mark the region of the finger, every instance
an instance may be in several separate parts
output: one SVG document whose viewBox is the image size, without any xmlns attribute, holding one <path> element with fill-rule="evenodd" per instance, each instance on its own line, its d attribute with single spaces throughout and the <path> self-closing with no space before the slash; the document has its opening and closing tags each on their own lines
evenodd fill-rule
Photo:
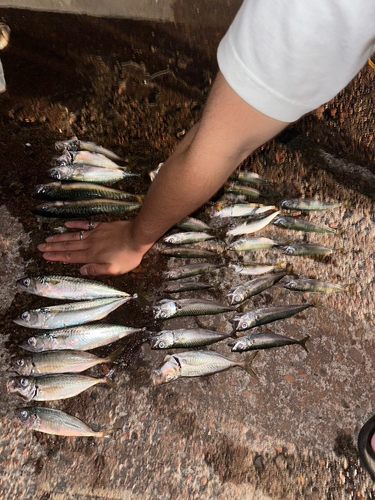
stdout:
<svg viewBox="0 0 375 500">
<path fill-rule="evenodd" d="M 84 243 L 78 239 L 79 240 L 68 240 L 48 242 L 38 245 L 38 249 L 43 253 L 48 252 L 75 251 L 82 251 L 87 249 L 87 243 Z"/>
<path fill-rule="evenodd" d="M 89 231 L 75 231 L 77 232 L 73 232 L 60 234 L 53 235 L 46 238 L 45 241 L 49 243 L 53 242 L 72 241 L 81 241 L 89 236 Z"/>
<path fill-rule="evenodd" d="M 80 273 L 83 275 L 89 276 L 108 275 L 114 275 L 119 273 L 114 272 L 113 266 L 110 264 L 87 264 L 80 269 Z"/>
<path fill-rule="evenodd" d="M 45 252 L 42 256 L 45 260 L 50 261 L 56 262 L 73 263 L 78 263 L 82 264 L 86 263 L 88 259 L 86 251 L 55 251 L 51 252 Z"/>
<path fill-rule="evenodd" d="M 97 227 L 101 223 L 96 222 L 84 221 L 69 221 L 65 223 L 65 227 L 72 229 L 76 229 L 87 230 L 85 231 L 91 230 Z"/>
</svg>

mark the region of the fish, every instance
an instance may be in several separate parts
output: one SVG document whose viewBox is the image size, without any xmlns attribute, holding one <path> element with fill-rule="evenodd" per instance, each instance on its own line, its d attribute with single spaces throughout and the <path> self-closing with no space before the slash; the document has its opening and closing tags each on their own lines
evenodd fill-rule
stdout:
<svg viewBox="0 0 375 500">
<path fill-rule="evenodd" d="M 271 184 L 274 182 L 271 180 L 267 180 L 263 178 L 258 174 L 254 172 L 240 172 L 238 176 L 238 180 L 239 182 L 252 184 L 259 185 L 266 185 Z"/>
<path fill-rule="evenodd" d="M 328 293 L 335 293 L 344 292 L 349 291 L 352 285 L 344 286 L 344 287 L 336 284 L 325 282 L 319 280 L 311 279 L 301 278 L 299 279 L 292 279 L 283 285 L 286 289 L 293 291 L 313 292 Z"/>
<path fill-rule="evenodd" d="M 55 149 L 58 151 L 78 151 L 83 150 L 103 155 L 112 160 L 123 161 L 128 161 L 113 152 L 93 142 L 79 140 L 76 136 L 70 139 L 71 140 L 57 141 L 55 144 Z"/>
<path fill-rule="evenodd" d="M 10 27 L 6 24 L 2 22 L 0 22 L 0 50 L 2 50 L 8 45 L 10 37 L 10 31 L 11 33 Z"/>
<path fill-rule="evenodd" d="M 64 201 L 44 202 L 33 209 L 32 212 L 43 217 L 62 218 L 78 218 L 87 217 L 104 214 L 113 214 L 111 215 L 128 213 L 140 209 L 141 204 L 137 202 L 131 202 L 107 199 L 91 199 L 93 200 L 71 201 Z"/>
<path fill-rule="evenodd" d="M 198 258 L 217 257 L 217 253 L 209 250 L 201 249 L 197 248 L 179 247 L 175 248 L 166 248 L 161 250 L 161 254 L 171 257 L 180 258 Z"/>
<path fill-rule="evenodd" d="M 195 377 L 213 374 L 223 371 L 233 367 L 240 367 L 252 376 L 258 378 L 252 368 L 252 363 L 257 353 L 254 353 L 242 362 L 233 361 L 218 353 L 211 351 L 189 351 L 178 354 L 169 355 L 165 357 L 164 362 L 160 369 L 153 371 L 152 376 L 152 381 L 155 386 L 171 382 L 181 377 Z"/>
<path fill-rule="evenodd" d="M 231 243 L 228 247 L 229 250 L 233 250 L 238 252 L 247 251 L 253 251 L 261 249 L 267 249 L 280 245 L 272 239 L 261 237 L 257 238 L 243 238 Z"/>
<path fill-rule="evenodd" d="M 103 283 L 87 279 L 77 277 L 53 275 L 48 276 L 25 277 L 16 281 L 16 283 L 19 291 L 23 291 L 29 293 L 39 296 L 64 300 L 86 300 L 109 297 L 124 297 L 136 299 L 138 296 L 137 294 L 131 295 L 127 292 L 116 289 Z"/>
<path fill-rule="evenodd" d="M 293 230 L 306 232 L 325 233 L 331 233 L 336 234 L 342 236 L 342 230 L 331 228 L 327 226 L 323 227 L 303 219 L 292 217 L 280 217 L 272 223 L 279 228 Z"/>
<path fill-rule="evenodd" d="M 218 269 L 223 267 L 223 264 L 201 263 L 195 263 L 193 264 L 187 264 L 183 266 L 177 268 L 171 269 L 162 273 L 163 278 L 168 279 L 180 279 L 208 273 L 212 272 Z"/>
<path fill-rule="evenodd" d="M 94 153 L 87 151 L 66 151 L 60 156 L 53 159 L 51 163 L 54 166 L 81 165 L 87 165 L 110 169 L 120 169 L 124 168 L 119 165 L 102 154 Z"/>
<path fill-rule="evenodd" d="M 98 431 L 93 430 L 83 422 L 77 418 L 67 414 L 59 410 L 49 408 L 31 407 L 19 408 L 15 410 L 15 416 L 21 425 L 30 429 L 49 434 L 55 435 L 75 437 L 83 436 L 96 437 L 107 437 L 120 429 L 114 428 Z"/>
<path fill-rule="evenodd" d="M 162 292 L 167 293 L 180 293 L 186 291 L 190 291 L 208 289 L 213 287 L 213 285 L 197 281 L 186 281 L 182 282 L 176 282 L 164 283 Z"/>
<path fill-rule="evenodd" d="M 234 307 L 224 305 L 219 302 L 199 299 L 185 299 L 175 300 L 163 299 L 152 307 L 155 320 L 156 319 L 168 319 L 176 317 L 184 316 L 207 315 L 216 314 L 236 310 Z"/>
<path fill-rule="evenodd" d="M 162 163 L 159 163 L 157 168 L 154 170 L 149 172 L 149 176 L 152 183 L 154 181 L 156 176 L 159 172 L 161 168 L 164 164 L 164 162 L 160 162 Z"/>
<path fill-rule="evenodd" d="M 328 210 L 340 207 L 342 203 L 330 203 L 322 202 L 318 200 L 306 198 L 302 198 L 296 199 L 285 200 L 281 203 L 281 207 L 285 209 L 290 209 L 302 211 L 321 211 Z"/>
<path fill-rule="evenodd" d="M 134 328 L 120 325 L 104 324 L 89 324 L 52 330 L 43 334 L 31 336 L 24 342 L 18 345 L 23 349 L 32 352 L 39 352 L 51 350 L 66 350 L 70 349 L 86 351 L 109 344 L 135 333 L 143 332 L 145 328 Z"/>
<path fill-rule="evenodd" d="M 255 262 L 243 263 L 240 265 L 234 264 L 230 264 L 229 267 L 233 269 L 237 274 L 257 276 L 270 273 L 277 270 L 282 270 L 288 264 L 284 261 L 274 265 L 270 264 L 257 263 Z"/>
<path fill-rule="evenodd" d="M 305 304 L 288 305 L 264 308 L 238 315 L 231 320 L 230 319 L 235 331 L 242 331 L 272 322 L 294 316 L 295 315 L 311 307 L 316 307 L 314 303 L 309 303 Z"/>
<path fill-rule="evenodd" d="M 182 230 L 194 232 L 194 231 L 199 232 L 208 232 L 212 229 L 205 223 L 195 218 L 189 217 L 187 217 L 180 221 L 176 226 L 178 228 Z"/>
<path fill-rule="evenodd" d="M 163 240 L 165 243 L 176 244 L 176 245 L 183 244 L 187 244 L 204 241 L 217 237 L 206 232 L 180 232 L 182 233 L 177 233 L 164 237 Z"/>
<path fill-rule="evenodd" d="M 225 192 L 238 194 L 241 195 L 252 198 L 258 198 L 262 196 L 264 196 L 258 190 L 251 187 L 233 183 L 228 185 L 228 186 L 224 188 Z"/>
<path fill-rule="evenodd" d="M 228 346 L 232 347 L 231 352 L 243 352 L 251 350 L 267 349 L 272 348 L 285 346 L 289 345 L 298 344 L 307 352 L 306 343 L 310 338 L 309 334 L 301 340 L 297 340 L 273 333 L 255 333 L 250 335 L 228 343 Z"/>
<path fill-rule="evenodd" d="M 324 256 L 331 255 L 335 250 L 327 247 L 313 244 L 303 243 L 293 243 L 284 246 L 280 244 L 279 248 L 283 254 L 295 256 L 321 255 Z"/>
<path fill-rule="evenodd" d="M 238 226 L 228 231 L 226 234 L 227 237 L 231 237 L 239 235 L 248 234 L 254 233 L 262 229 L 268 225 L 274 218 L 278 216 L 280 212 L 277 211 L 264 218 L 253 221 Z"/>
<path fill-rule="evenodd" d="M 282 271 L 281 273 L 265 275 L 254 279 L 232 289 L 227 295 L 229 304 L 233 305 L 242 303 L 247 299 L 269 288 L 283 278 L 287 273 Z"/>
<path fill-rule="evenodd" d="M 99 364 L 106 364 L 113 363 L 122 353 L 125 348 L 121 347 L 106 357 L 102 358 L 88 352 L 75 350 L 64 350 L 46 351 L 24 356 L 16 356 L 11 359 L 11 367 L 8 371 L 14 372 L 22 376 L 54 374 L 65 373 L 77 373 L 82 372 Z"/>
<path fill-rule="evenodd" d="M 27 401 L 48 401 L 65 399 L 73 397 L 95 385 L 100 384 L 105 384 L 113 388 L 114 384 L 108 377 L 96 378 L 75 374 L 54 374 L 37 377 L 16 377 L 9 380 L 7 384 L 8 393 L 14 393 L 22 397 Z"/>
<path fill-rule="evenodd" d="M 18 325 L 30 328 L 50 329 L 54 329 L 91 322 L 104 318 L 110 313 L 129 300 L 128 296 L 124 298 L 108 298 L 62 304 L 63 305 L 52 306 L 31 310 L 23 312 L 19 317 L 13 320 Z"/>
<path fill-rule="evenodd" d="M 103 199 L 122 200 L 134 200 L 140 202 L 143 200 L 142 196 L 136 195 L 90 182 L 65 182 L 65 183 L 58 181 L 37 186 L 32 197 L 36 198 L 54 201 L 58 200 L 71 201 L 89 199 L 95 199 L 99 198 Z"/>
<path fill-rule="evenodd" d="M 130 173 L 120 169 L 107 169 L 99 167 L 87 165 L 68 165 L 66 166 L 61 166 L 52 168 L 47 171 L 47 175 L 51 178 L 57 180 L 85 182 L 101 183 L 105 184 L 107 183 L 111 184 L 130 177 L 137 177 L 140 175 L 136 174 Z"/>
<path fill-rule="evenodd" d="M 253 216 L 262 214 L 271 210 L 276 210 L 276 207 L 272 205 L 262 205 L 253 203 L 245 204 L 238 204 L 226 206 L 226 203 L 222 203 L 217 206 L 216 210 L 212 216 L 223 218 L 234 217 Z"/>
<path fill-rule="evenodd" d="M 198 347 L 212 344 L 221 340 L 228 338 L 231 334 L 217 332 L 215 331 L 204 329 L 177 329 L 173 330 L 163 330 L 157 333 L 152 334 L 149 340 L 152 349 L 168 349 L 175 348 Z"/>
</svg>

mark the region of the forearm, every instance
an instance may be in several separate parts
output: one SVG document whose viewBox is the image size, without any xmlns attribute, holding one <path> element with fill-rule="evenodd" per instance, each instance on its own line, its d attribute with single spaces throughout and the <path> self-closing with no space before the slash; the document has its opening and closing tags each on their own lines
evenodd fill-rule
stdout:
<svg viewBox="0 0 375 500">
<path fill-rule="evenodd" d="M 190 132 L 163 166 L 150 188 L 140 213 L 131 226 L 135 245 L 147 249 L 171 227 L 181 219 L 194 211 L 213 196 L 240 163 L 257 148 L 279 133 L 287 124 L 269 118 L 252 108 L 233 92 L 220 74 L 214 85 L 201 120 Z"/>
</svg>

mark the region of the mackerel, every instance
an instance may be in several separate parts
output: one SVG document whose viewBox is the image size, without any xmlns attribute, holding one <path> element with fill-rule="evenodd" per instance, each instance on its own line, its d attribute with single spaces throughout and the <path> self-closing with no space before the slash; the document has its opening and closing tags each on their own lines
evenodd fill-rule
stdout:
<svg viewBox="0 0 375 500">
<path fill-rule="evenodd" d="M 137 200 L 139 203 L 142 197 L 116 189 L 89 182 L 69 182 L 63 183 L 59 181 L 49 183 L 37 186 L 33 196 L 36 198 L 51 200 L 59 200 L 70 201 L 96 198 L 100 198 L 116 200 Z"/>
<path fill-rule="evenodd" d="M 268 225 L 274 218 L 278 216 L 280 212 L 277 211 L 264 218 L 240 225 L 230 230 L 226 234 L 226 236 L 229 237 L 246 234 L 254 233 L 262 229 Z"/>
<path fill-rule="evenodd" d="M 286 346 L 289 345 L 299 344 L 307 353 L 308 351 L 305 344 L 311 338 L 308 335 L 301 340 L 297 340 L 276 334 L 270 333 L 256 333 L 250 335 L 228 343 L 229 346 L 232 347 L 232 352 L 243 352 L 252 350 L 267 349 Z"/>
<path fill-rule="evenodd" d="M 254 279 L 232 289 L 227 295 L 229 304 L 233 305 L 242 303 L 249 298 L 260 293 L 265 290 L 271 287 L 280 280 L 288 273 L 282 271 L 281 273 L 265 275 Z"/>
<path fill-rule="evenodd" d="M 192 291 L 199 290 L 208 289 L 213 287 L 213 285 L 197 281 L 185 281 L 183 282 L 174 282 L 164 283 L 162 291 L 165 293 L 179 293 L 187 291 Z"/>
<path fill-rule="evenodd" d="M 166 248 L 161 250 L 161 254 L 171 257 L 180 258 L 198 258 L 217 257 L 217 253 L 209 250 L 202 249 L 196 248 L 180 247 L 172 248 Z"/>
<path fill-rule="evenodd" d="M 191 231 L 198 231 L 209 232 L 211 229 L 207 224 L 202 221 L 195 218 L 189 217 L 187 217 L 180 221 L 176 226 L 178 228 L 182 230 Z"/>
<path fill-rule="evenodd" d="M 63 141 L 59 141 L 55 143 L 55 149 L 58 151 L 76 151 L 85 150 L 94 153 L 98 153 L 105 156 L 110 159 L 114 160 L 123 161 L 127 161 L 113 152 L 93 142 L 84 141 L 80 140 L 76 137 L 71 138 L 73 139 Z"/>
<path fill-rule="evenodd" d="M 58 180 L 76 181 L 81 182 L 108 183 L 114 183 L 127 178 L 139 176 L 137 174 L 133 174 L 120 169 L 104 169 L 104 168 L 87 165 L 70 165 L 66 166 L 62 166 L 49 169 L 47 173 L 50 178 Z"/>
<path fill-rule="evenodd" d="M 82 164 L 94 166 L 102 168 L 113 169 L 118 169 L 122 168 L 117 164 L 104 155 L 98 153 L 94 153 L 87 151 L 66 151 L 60 156 L 53 159 L 51 163 L 53 166 L 57 166 L 78 165 Z"/>
<path fill-rule="evenodd" d="M 224 266 L 222 264 L 202 263 L 195 263 L 193 264 L 189 264 L 163 272 L 163 277 L 166 279 L 180 279 L 208 273 L 212 272 Z"/>
<path fill-rule="evenodd" d="M 341 236 L 343 230 L 338 230 L 327 226 L 323 227 L 303 219 L 291 217 L 280 217 L 272 223 L 279 228 L 293 230 L 306 232 L 325 233 L 331 233 L 336 234 Z"/>
<path fill-rule="evenodd" d="M 64 201 L 46 202 L 35 207 L 32 211 L 36 214 L 46 217 L 61 218 L 79 218 L 105 214 L 122 214 L 141 209 L 141 204 L 137 202 L 129 202 L 117 200 L 105 199 L 91 199 L 93 200 L 71 201 Z"/>
<path fill-rule="evenodd" d="M 221 340 L 228 338 L 231 334 L 217 332 L 215 331 L 204 329 L 177 329 L 173 330 L 163 330 L 157 333 L 152 334 L 149 341 L 152 349 L 168 349 L 175 348 L 198 347 L 212 344 Z"/>
<path fill-rule="evenodd" d="M 215 217 L 225 218 L 232 217 L 255 216 L 267 212 L 271 210 L 276 210 L 276 207 L 271 205 L 262 205 L 253 203 L 245 204 L 236 204 L 227 206 L 223 203 L 218 205 L 216 212 L 212 215 Z"/>
<path fill-rule="evenodd" d="M 182 233 L 177 233 L 167 236 L 163 240 L 164 242 L 172 244 L 185 244 L 199 242 L 204 241 L 215 238 L 215 236 L 207 233 L 208 232 L 180 232 Z"/>
<path fill-rule="evenodd" d="M 175 300 L 163 299 L 153 306 L 154 319 L 167 319 L 184 316 L 208 315 L 221 313 L 236 310 L 234 307 L 224 305 L 219 302 L 199 299 L 185 299 Z"/>
<path fill-rule="evenodd" d="M 229 193 L 233 193 L 243 195 L 252 198 L 258 198 L 262 196 L 262 194 L 256 189 L 246 186 L 239 184 L 234 184 L 236 183 L 232 184 L 231 184 L 224 188 L 225 191 Z"/>
<path fill-rule="evenodd" d="M 261 249 L 267 249 L 280 245 L 271 239 L 262 237 L 256 238 L 244 238 L 240 239 L 229 245 L 228 250 L 234 250 L 238 252 L 247 251 L 253 251 Z"/>
<path fill-rule="evenodd" d="M 322 202 L 318 200 L 306 198 L 296 199 L 286 200 L 281 203 L 281 207 L 285 209 L 290 209 L 304 211 L 321 211 L 334 209 L 340 207 L 342 203 L 330 203 Z"/>
</svg>

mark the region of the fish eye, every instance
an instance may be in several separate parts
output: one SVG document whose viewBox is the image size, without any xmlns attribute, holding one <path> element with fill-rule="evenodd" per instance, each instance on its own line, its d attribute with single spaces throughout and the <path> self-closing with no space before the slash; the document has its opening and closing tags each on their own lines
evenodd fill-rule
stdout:
<svg viewBox="0 0 375 500">
<path fill-rule="evenodd" d="M 238 295 L 236 298 L 235 296 L 235 301 L 238 302 L 240 302 L 241 299 Z"/>
<path fill-rule="evenodd" d="M 21 318 L 25 320 L 29 319 L 30 316 L 28 312 L 24 312 L 21 316 Z"/>
<path fill-rule="evenodd" d="M 175 243 L 175 238 L 171 237 L 169 240 L 170 243 Z"/>
<path fill-rule="evenodd" d="M 172 377 L 169 373 L 166 377 L 166 380 L 171 380 Z"/>
<path fill-rule="evenodd" d="M 23 281 L 23 283 L 25 286 L 29 286 L 30 284 L 30 280 L 29 278 L 25 278 Z"/>
<path fill-rule="evenodd" d="M 164 342 L 160 342 L 159 345 L 160 348 L 164 348 Z"/>
<path fill-rule="evenodd" d="M 34 346 L 36 343 L 36 338 L 34 337 L 32 337 L 28 339 L 28 344 L 32 346 Z"/>
<path fill-rule="evenodd" d="M 243 323 L 242 323 L 241 327 L 244 329 L 246 329 L 247 325 L 247 323 L 245 322 Z"/>
<path fill-rule="evenodd" d="M 17 359 L 16 362 L 16 364 L 21 367 L 24 366 L 24 360 L 20 358 L 21 359 Z"/>
<path fill-rule="evenodd" d="M 27 418 L 28 414 L 29 413 L 25 410 L 22 410 L 20 413 L 20 414 L 22 418 Z"/>
<path fill-rule="evenodd" d="M 24 378 L 21 378 L 20 383 L 23 387 L 26 387 L 28 384 L 28 380 Z"/>
<path fill-rule="evenodd" d="M 296 284 L 295 282 L 291 282 L 288 284 L 289 288 L 295 289 L 296 288 Z"/>
<path fill-rule="evenodd" d="M 166 313 L 165 312 L 161 312 L 160 316 L 163 318 L 167 317 L 166 316 Z"/>
<path fill-rule="evenodd" d="M 237 344 L 237 349 L 242 350 L 244 349 L 244 344 L 241 342 Z"/>
</svg>

